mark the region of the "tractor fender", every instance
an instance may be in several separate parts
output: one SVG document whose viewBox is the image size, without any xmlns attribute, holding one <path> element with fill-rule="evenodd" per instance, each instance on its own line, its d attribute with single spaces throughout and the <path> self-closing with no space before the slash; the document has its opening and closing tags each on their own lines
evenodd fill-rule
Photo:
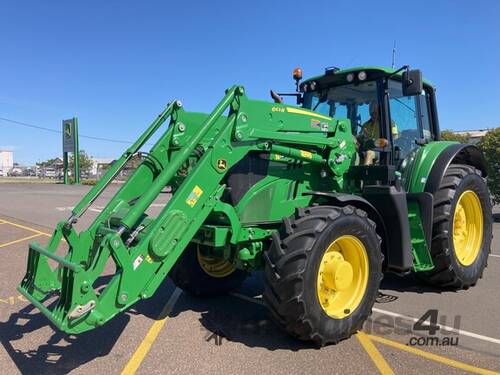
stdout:
<svg viewBox="0 0 500 375">
<path fill-rule="evenodd" d="M 424 191 L 433 194 L 438 190 L 444 175 L 447 169 L 451 163 L 465 164 L 472 166 L 481 171 L 483 177 L 487 177 L 487 162 L 482 152 L 477 146 L 469 144 L 452 144 L 443 150 L 436 159 L 427 178 Z"/>
<path fill-rule="evenodd" d="M 334 205 L 342 207 L 347 205 L 351 205 L 361 209 L 365 211 L 369 214 L 373 214 L 372 220 L 380 220 L 383 226 L 382 218 L 380 214 L 372 204 L 367 200 L 361 196 L 351 194 L 330 192 L 314 191 L 309 192 L 303 194 L 306 195 L 311 195 L 315 197 L 321 197 L 327 200 Z"/>
<path fill-rule="evenodd" d="M 328 204 L 341 207 L 350 205 L 360 209 L 366 212 L 371 220 L 375 222 L 378 234 L 382 239 L 382 250 L 385 256 L 384 267 L 387 259 L 387 239 L 388 241 L 387 230 L 384 221 L 381 215 L 378 211 L 369 201 L 362 197 L 357 195 L 342 193 L 313 191 L 303 194 L 305 195 L 311 195 L 316 198 L 322 198 L 328 201 Z"/>
</svg>

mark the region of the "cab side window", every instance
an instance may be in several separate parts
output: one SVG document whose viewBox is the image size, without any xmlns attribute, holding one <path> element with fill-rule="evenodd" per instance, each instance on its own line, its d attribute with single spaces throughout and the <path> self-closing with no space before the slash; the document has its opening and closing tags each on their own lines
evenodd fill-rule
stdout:
<svg viewBox="0 0 500 375">
<path fill-rule="evenodd" d="M 394 146 L 399 148 L 400 159 L 404 159 L 411 151 L 417 147 L 418 147 L 414 140 L 422 138 L 418 119 L 417 110 L 416 97 L 412 96 L 403 96 L 401 82 L 391 81 L 389 83 L 389 101 L 391 120 L 391 124 Z"/>
<path fill-rule="evenodd" d="M 423 131 L 423 138 L 429 141 L 433 140 L 432 139 L 432 134 L 430 118 L 429 111 L 430 106 L 429 103 L 429 97 L 425 91 L 423 91 L 422 94 L 417 97 L 417 105 L 420 115 L 421 127 Z"/>
</svg>

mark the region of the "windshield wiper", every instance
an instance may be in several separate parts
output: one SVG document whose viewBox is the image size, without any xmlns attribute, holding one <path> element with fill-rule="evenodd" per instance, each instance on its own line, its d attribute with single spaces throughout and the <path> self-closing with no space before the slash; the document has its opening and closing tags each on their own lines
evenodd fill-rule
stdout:
<svg viewBox="0 0 500 375">
<path fill-rule="evenodd" d="M 315 111 L 319 105 L 321 103 L 325 102 L 327 98 L 327 95 L 325 94 L 323 94 L 318 100 L 317 104 L 316 104 L 312 110 Z"/>
<path fill-rule="evenodd" d="M 415 113 L 415 110 L 409 106 L 399 99 L 397 98 L 390 98 L 395 100 L 412 112 Z"/>
</svg>

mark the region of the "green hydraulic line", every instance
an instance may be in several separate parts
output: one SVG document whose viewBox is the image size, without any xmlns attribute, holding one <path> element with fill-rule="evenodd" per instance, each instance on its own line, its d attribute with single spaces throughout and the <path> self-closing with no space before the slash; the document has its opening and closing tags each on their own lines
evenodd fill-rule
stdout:
<svg viewBox="0 0 500 375">
<path fill-rule="evenodd" d="M 70 223 L 74 223 L 77 217 L 81 216 L 92 203 L 102 192 L 114 178 L 128 161 L 148 140 L 158 129 L 171 114 L 173 110 L 181 108 L 183 104 L 179 101 L 175 100 L 168 105 L 165 109 L 152 123 L 133 145 L 130 146 L 122 155 L 110 168 L 106 173 L 90 191 L 85 196 L 80 202 L 72 211 L 72 215 L 68 221 Z"/>
<path fill-rule="evenodd" d="M 124 232 L 126 228 L 130 229 L 154 200 L 197 146 L 210 128 L 232 102 L 236 94 L 241 96 L 244 90 L 240 87 L 234 86 L 228 90 L 226 95 L 219 103 L 200 128 L 196 135 L 190 139 L 188 143 L 179 152 L 179 153 L 171 162 L 157 177 L 151 186 L 140 198 L 121 221 L 119 231 L 120 234 Z"/>
</svg>

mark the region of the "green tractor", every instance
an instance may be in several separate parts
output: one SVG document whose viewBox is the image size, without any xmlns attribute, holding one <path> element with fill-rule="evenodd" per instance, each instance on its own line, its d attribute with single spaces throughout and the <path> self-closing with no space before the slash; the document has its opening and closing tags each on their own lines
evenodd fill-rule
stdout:
<svg viewBox="0 0 500 375">
<path fill-rule="evenodd" d="M 264 270 L 265 281 L 264 299 L 276 323 L 295 337 L 321 345 L 336 343 L 358 331 L 371 312 L 383 273 L 413 274 L 436 287 L 465 289 L 476 284 L 486 266 L 492 238 L 492 203 L 484 179 L 487 175 L 485 159 L 476 146 L 440 141 L 434 85 L 422 79 L 421 72 L 404 67 L 398 70 L 371 66 L 349 69 L 327 68 L 323 75 L 303 81 L 300 69 L 295 69 L 296 91 L 288 94 L 271 93 L 274 103 L 248 99 L 242 86 L 231 86 L 211 114 L 184 111 L 181 101 L 174 100 L 75 207 L 70 217 L 58 224 L 47 246 L 30 243 L 27 272 L 18 289 L 62 331 L 75 334 L 99 327 L 141 299 L 149 299 L 168 276 L 184 291 L 197 295 L 215 295 L 236 289 L 253 270 Z M 158 139 L 137 168 L 88 228 L 77 231 L 74 226 L 91 204 L 155 133 Z M 172 193 L 169 201 L 156 217 L 145 214 L 152 203 L 164 191 Z M 102 276 L 109 260 L 117 269 L 103 285 Z M 283 104 L 283 96 L 295 97 L 297 105 Z M 63 245 L 68 249 L 61 255 Z"/>
</svg>

